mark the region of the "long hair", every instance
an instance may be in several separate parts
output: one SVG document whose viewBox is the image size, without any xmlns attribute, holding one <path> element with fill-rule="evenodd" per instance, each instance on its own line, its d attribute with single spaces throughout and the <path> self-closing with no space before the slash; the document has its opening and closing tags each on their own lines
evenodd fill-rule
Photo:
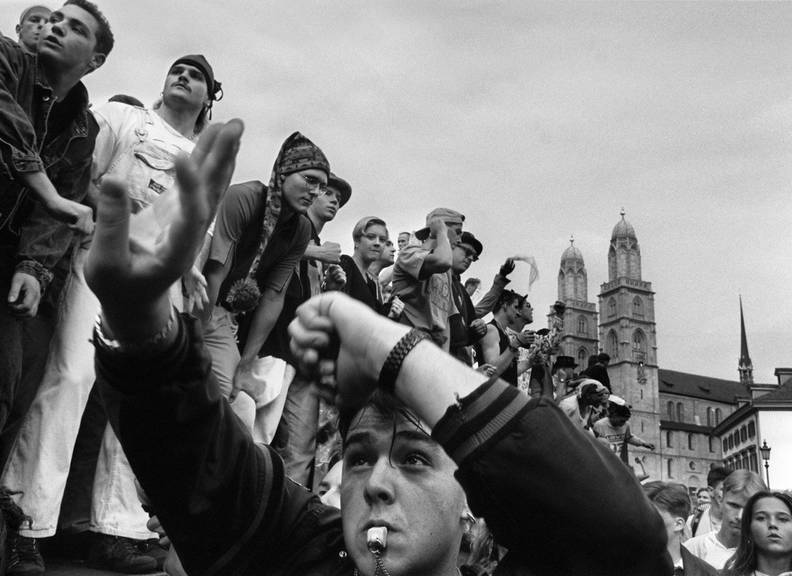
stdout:
<svg viewBox="0 0 792 576">
<path fill-rule="evenodd" d="M 750 576 L 757 569 L 757 551 L 751 533 L 751 526 L 754 507 L 760 499 L 770 497 L 781 500 L 787 507 L 792 515 L 792 497 L 787 493 L 763 490 L 753 495 L 747 502 L 742 514 L 740 542 L 734 554 L 727 562 L 723 572 L 724 576 Z M 789 567 L 792 571 L 792 561 Z"/>
</svg>

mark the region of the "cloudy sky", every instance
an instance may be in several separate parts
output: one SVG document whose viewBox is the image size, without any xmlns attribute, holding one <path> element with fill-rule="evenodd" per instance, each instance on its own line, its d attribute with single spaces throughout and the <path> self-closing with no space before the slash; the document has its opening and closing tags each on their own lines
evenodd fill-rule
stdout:
<svg viewBox="0 0 792 576">
<path fill-rule="evenodd" d="M 660 367 L 736 380 L 739 351 L 738 294 L 742 294 L 756 381 L 771 382 L 775 367 L 792 365 L 792 253 L 790 249 L 792 160 L 792 3 L 627 3 L 354 1 L 328 2 L 229 0 L 98 0 L 113 25 L 117 44 L 104 67 L 85 79 L 96 104 L 117 93 L 132 94 L 149 104 L 159 95 L 164 74 L 174 59 L 186 53 L 204 52 L 225 88 L 225 99 L 215 106 L 215 121 L 241 116 L 247 126 L 235 180 L 267 179 L 281 141 L 298 129 L 324 148 L 335 171 L 353 183 L 353 198 L 323 235 L 351 250 L 351 225 L 363 215 L 379 215 L 388 222 L 391 233 L 421 227 L 426 211 L 436 206 L 454 207 L 467 215 L 466 227 L 482 240 L 486 250 L 470 273 L 488 279 L 509 254 L 534 255 L 541 272 L 529 295 L 535 307 L 545 311 L 556 297 L 559 260 L 572 234 L 585 257 L 591 302 L 607 278 L 607 253 L 611 232 L 623 207 L 636 230 L 643 256 L 643 276 L 654 288 Z M 25 2 L 0 0 L 0 30 L 10 33 Z M 513 286 L 527 289 L 528 267 L 517 265 Z"/>
</svg>

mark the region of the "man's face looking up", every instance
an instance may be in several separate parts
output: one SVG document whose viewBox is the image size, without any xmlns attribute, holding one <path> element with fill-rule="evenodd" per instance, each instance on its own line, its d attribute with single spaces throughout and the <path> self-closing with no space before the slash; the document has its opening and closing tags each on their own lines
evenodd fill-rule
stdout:
<svg viewBox="0 0 792 576">
<path fill-rule="evenodd" d="M 464 529 L 465 495 L 453 475 L 456 465 L 436 442 L 422 429 L 402 416 L 383 416 L 376 408 L 366 407 L 355 417 L 345 439 L 341 502 L 344 537 L 349 552 L 356 565 L 364 574 L 373 575 L 375 571 L 374 558 L 367 548 L 367 530 L 373 526 L 387 526 L 387 546 L 381 556 L 384 567 L 392 574 L 433 573 L 432 569 L 444 566 L 454 567 Z"/>
<path fill-rule="evenodd" d="M 200 69 L 187 63 L 180 62 L 174 65 L 169 71 L 163 87 L 163 100 L 172 106 L 182 103 L 192 109 L 199 111 L 209 103 L 208 90 L 206 80 Z"/>
<path fill-rule="evenodd" d="M 96 33 L 99 28 L 99 23 L 89 12 L 73 4 L 68 4 L 51 14 L 49 20 L 41 32 L 38 47 L 39 59 L 47 65 L 54 66 L 63 71 L 77 70 L 81 75 L 86 74 L 100 66 L 104 61 L 104 55 L 95 53 L 96 43 Z"/>
</svg>

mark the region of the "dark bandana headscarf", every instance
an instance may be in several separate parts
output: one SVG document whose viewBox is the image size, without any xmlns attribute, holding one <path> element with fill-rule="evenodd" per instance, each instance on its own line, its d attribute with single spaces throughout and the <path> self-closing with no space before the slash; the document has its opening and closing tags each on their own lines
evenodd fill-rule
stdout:
<svg viewBox="0 0 792 576">
<path fill-rule="evenodd" d="M 259 245 L 250 268 L 245 278 L 236 281 L 230 288 L 226 301 L 233 312 L 240 313 L 255 309 L 261 297 L 261 291 L 255 279 L 261 258 L 274 231 L 278 222 L 282 205 L 282 187 L 285 177 L 292 173 L 310 169 L 322 170 L 329 175 L 330 171 L 329 163 L 322 150 L 299 132 L 295 132 L 285 140 L 275 161 L 268 187 Z"/>
</svg>

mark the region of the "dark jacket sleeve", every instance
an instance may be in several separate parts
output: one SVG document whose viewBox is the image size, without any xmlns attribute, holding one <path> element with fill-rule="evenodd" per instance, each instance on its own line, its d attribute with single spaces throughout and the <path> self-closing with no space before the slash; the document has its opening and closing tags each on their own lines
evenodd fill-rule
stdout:
<svg viewBox="0 0 792 576">
<path fill-rule="evenodd" d="M 77 235 L 68 225 L 57 220 L 47 213 L 41 204 L 36 202 L 30 215 L 25 221 L 20 232 L 17 270 L 35 275 L 41 284 L 42 292 L 46 290 L 47 284 L 52 277 L 52 270 L 66 253 Z M 86 158 L 77 159 L 77 164 L 61 175 L 54 183 L 59 194 L 63 197 L 80 203 L 85 197 L 90 180 L 91 158 L 89 154 Z"/>
<path fill-rule="evenodd" d="M 33 65 L 33 58 L 26 55 L 18 44 L 9 38 L 0 35 L 0 157 L 5 165 L 9 167 L 13 174 L 41 171 L 45 169 L 37 150 L 37 142 L 35 130 L 28 116 L 18 101 L 20 90 L 19 84 L 22 80 L 23 71 Z"/>
<path fill-rule="evenodd" d="M 342 541 L 339 511 L 324 506 L 306 490 L 286 478 L 282 461 L 268 446 L 256 445 L 219 391 L 210 369 L 211 362 L 195 319 L 181 315 L 178 339 L 170 349 L 146 361 L 96 346 L 97 379 L 109 417 L 134 472 L 180 556 L 187 572 L 192 575 L 279 574 L 315 574 L 317 565 L 338 560 L 337 549 Z"/>
<path fill-rule="evenodd" d="M 665 526 L 629 469 L 613 454 L 593 438 L 577 430 L 553 402 L 543 399 L 530 400 L 522 393 L 500 380 L 484 385 L 446 413 L 433 431 L 433 435 L 459 465 L 457 478 L 465 489 L 474 514 L 485 518 L 497 541 L 510 550 L 499 573 L 543 575 L 665 576 L 673 572 L 666 550 Z"/>
</svg>

